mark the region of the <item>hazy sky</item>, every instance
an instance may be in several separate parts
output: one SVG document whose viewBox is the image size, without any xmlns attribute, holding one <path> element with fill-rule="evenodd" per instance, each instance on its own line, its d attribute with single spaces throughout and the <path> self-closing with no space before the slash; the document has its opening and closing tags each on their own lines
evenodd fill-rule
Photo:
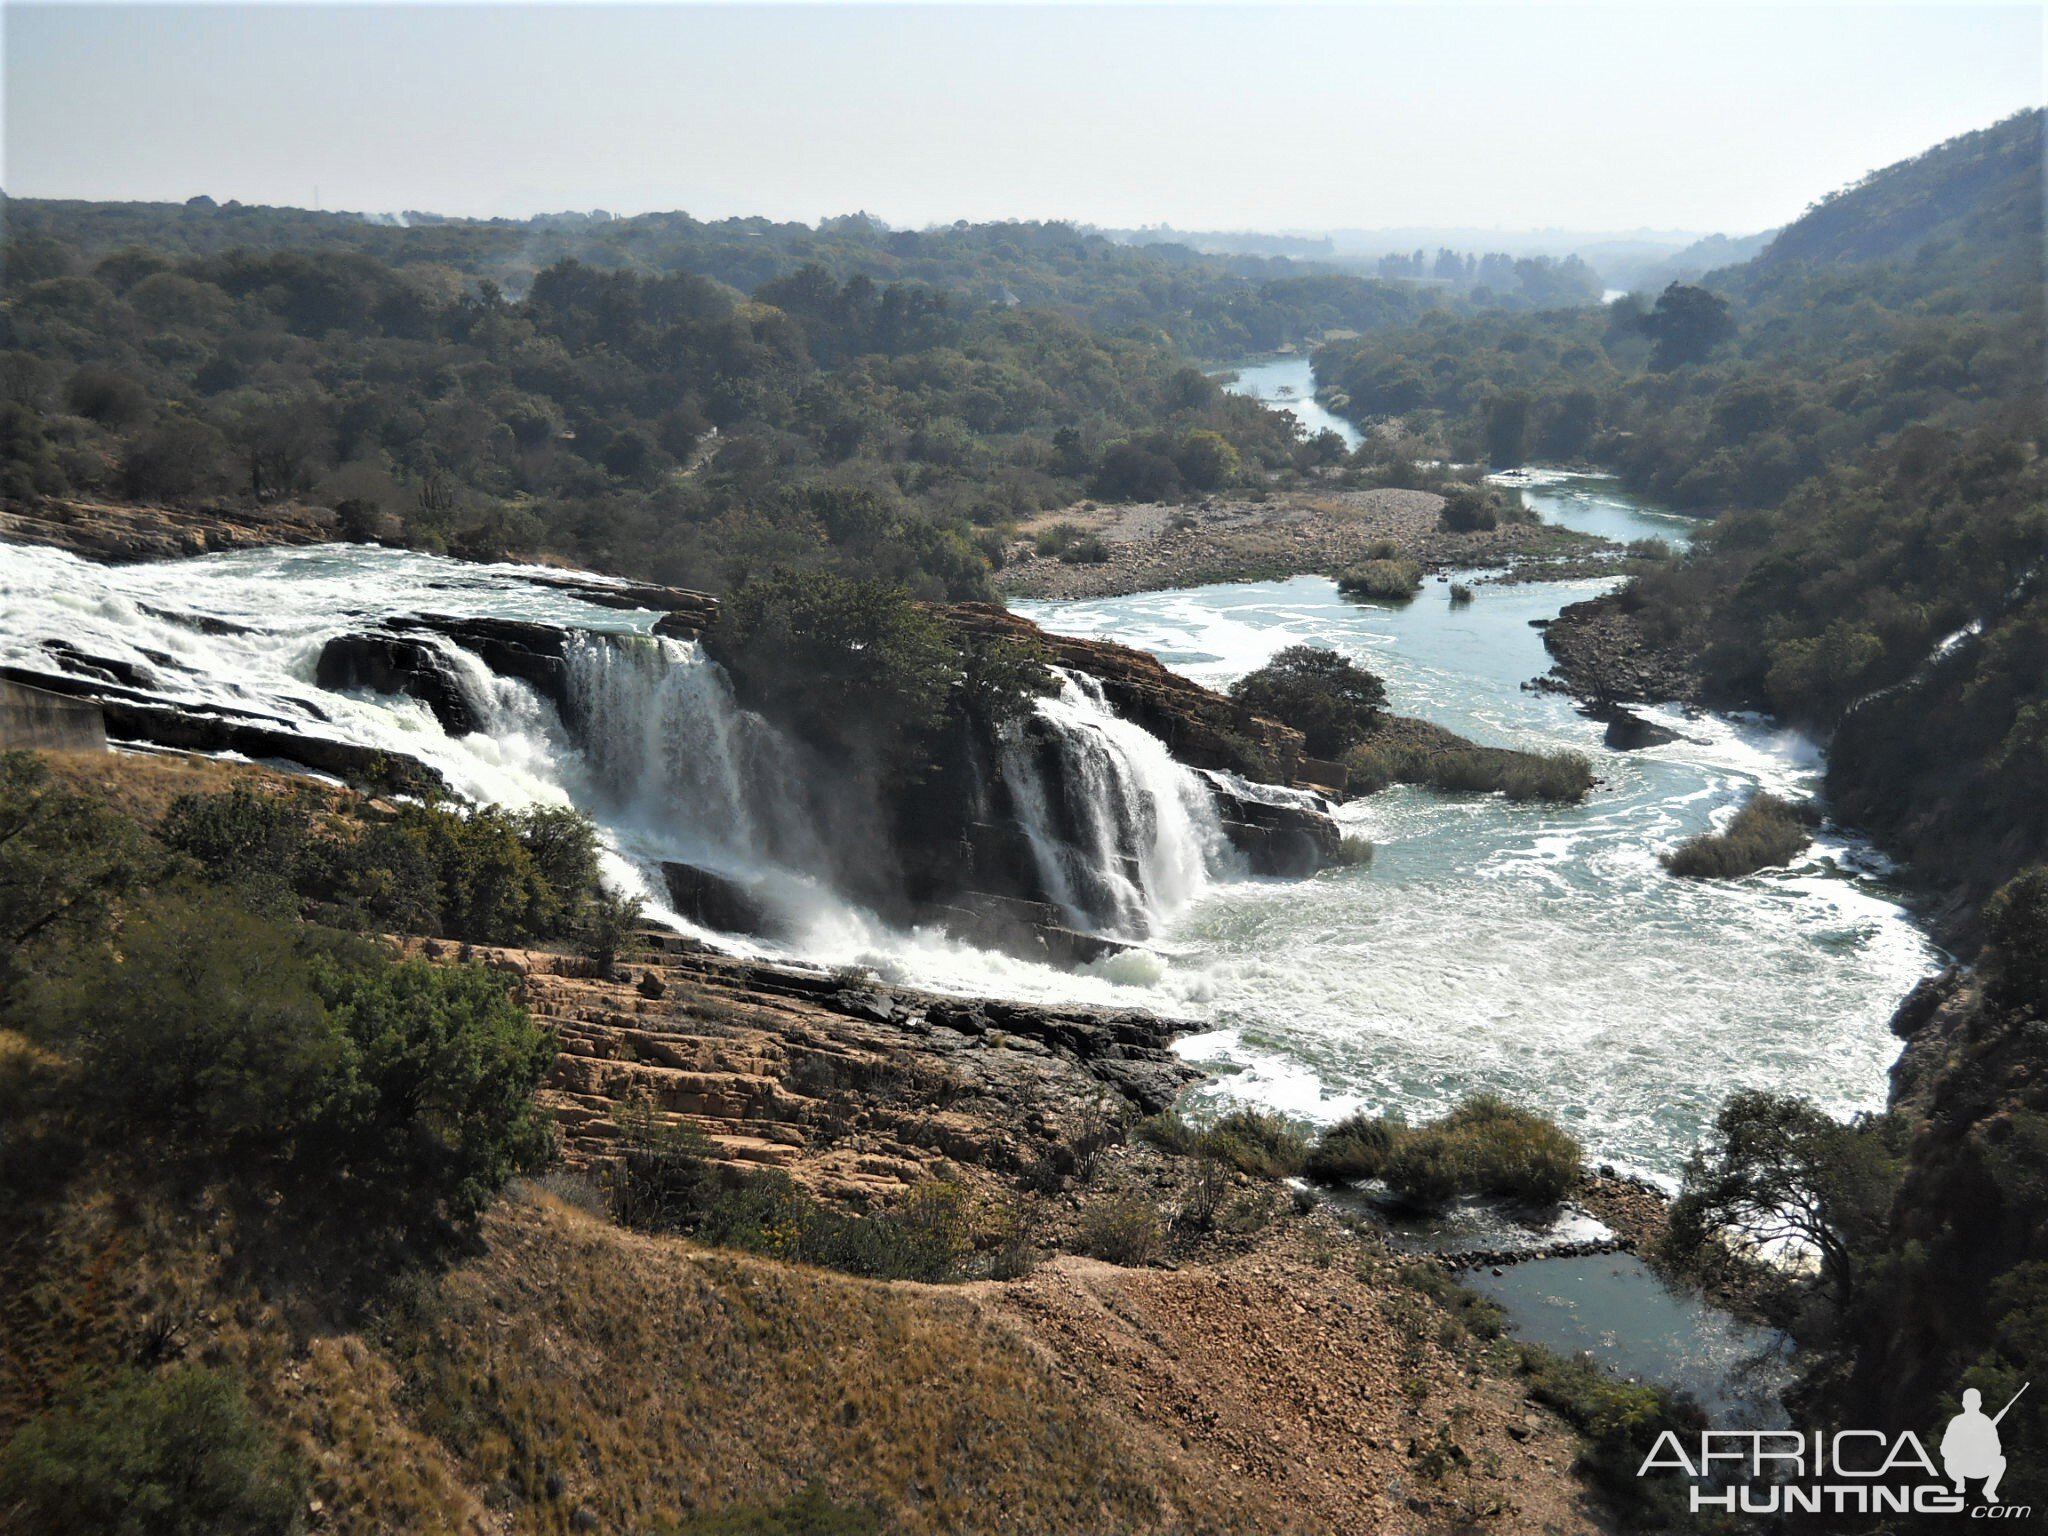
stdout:
<svg viewBox="0 0 2048 1536">
<path fill-rule="evenodd" d="M 1204 228 L 1446 226 L 1755 230 L 1786 220 L 1823 191 L 2045 97 L 2042 6 L 1404 5 L 1054 7 L 932 6 L 107 6 L 5 4 L 1 185 L 12 195 L 106 199 L 190 197 L 358 209 L 518 215 L 566 208 L 816 217 L 864 208 L 896 224 L 1015 216 Z"/>
</svg>

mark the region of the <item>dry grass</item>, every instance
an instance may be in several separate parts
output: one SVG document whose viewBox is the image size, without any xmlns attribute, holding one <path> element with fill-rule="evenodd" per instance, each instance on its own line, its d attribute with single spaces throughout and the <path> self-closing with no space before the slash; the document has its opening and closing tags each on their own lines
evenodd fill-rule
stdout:
<svg viewBox="0 0 2048 1536">
<path fill-rule="evenodd" d="M 126 753 L 41 752 L 36 755 L 48 766 L 53 780 L 67 789 L 91 793 L 118 814 L 154 828 L 174 801 L 182 795 L 221 793 L 242 783 L 282 792 L 323 789 L 317 781 L 253 764 L 174 754 Z M 352 798 L 345 790 L 332 792 Z"/>
</svg>

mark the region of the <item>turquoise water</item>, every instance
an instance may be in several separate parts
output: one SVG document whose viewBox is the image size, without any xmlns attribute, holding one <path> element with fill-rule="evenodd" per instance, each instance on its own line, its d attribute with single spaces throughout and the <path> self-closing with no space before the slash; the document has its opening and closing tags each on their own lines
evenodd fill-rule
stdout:
<svg viewBox="0 0 2048 1536">
<path fill-rule="evenodd" d="M 1217 1076 L 1197 1096 L 1275 1107 L 1316 1124 L 1358 1109 L 1426 1117 L 1478 1089 L 1498 1091 L 1558 1117 L 1600 1158 L 1671 1184 L 1728 1093 L 1746 1085 L 1803 1093 L 1836 1115 L 1881 1106 L 1897 1043 L 1886 1027 L 1895 1003 L 1940 957 L 1883 881 L 1884 862 L 1857 839 L 1830 826 L 1796 865 L 1727 884 L 1677 881 L 1663 872 L 1656 855 L 1725 818 L 1756 787 L 1800 795 L 1817 787 L 1822 758 L 1810 741 L 1762 722 L 1647 710 L 1687 738 L 1643 753 L 1615 754 L 1566 699 L 1521 688 L 1549 666 L 1534 620 L 1604 588 L 1604 581 L 1478 587 L 1474 604 L 1452 609 L 1440 579 L 1407 606 L 1347 602 L 1326 579 L 1306 577 L 1089 601 L 1014 605 L 1049 629 L 1137 645 L 1197 680 L 1222 688 L 1291 643 L 1331 645 L 1383 676 L 1395 711 L 1435 721 L 1485 744 L 1586 753 L 1602 782 L 1582 806 L 1512 806 L 1499 797 L 1397 788 L 1341 807 L 1342 822 L 1378 845 L 1371 868 L 1329 871 L 1304 884 L 1247 882 L 1218 885 L 1162 936 L 1159 974 L 1132 978 L 1127 1000 L 1201 1018 L 1210 1026 L 1181 1049 Z M 1532 485 L 1525 493 L 1545 516 L 1576 525 L 1628 516 L 1682 534 L 1683 527 L 1628 503 L 1610 481 Z"/>
<path fill-rule="evenodd" d="M 1776 1396 L 1789 1381 L 1790 1341 L 1776 1331 L 1744 1323 L 1690 1295 L 1667 1289 L 1639 1258 L 1617 1253 L 1588 1258 L 1554 1259 L 1506 1267 L 1496 1275 L 1485 1270 L 1465 1271 L 1461 1281 L 1507 1309 L 1515 1335 L 1569 1357 L 1588 1352 L 1618 1376 L 1682 1389 L 1696 1398 L 1716 1429 L 1780 1427 L 1787 1420 Z"/>
</svg>

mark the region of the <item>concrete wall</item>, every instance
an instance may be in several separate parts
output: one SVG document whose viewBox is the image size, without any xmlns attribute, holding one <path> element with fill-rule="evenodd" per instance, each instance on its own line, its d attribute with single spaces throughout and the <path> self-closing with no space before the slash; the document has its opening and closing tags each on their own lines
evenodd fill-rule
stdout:
<svg viewBox="0 0 2048 1536">
<path fill-rule="evenodd" d="M 0 750 L 104 751 L 108 748 L 102 712 L 97 704 L 6 681 L 0 681 Z"/>
</svg>

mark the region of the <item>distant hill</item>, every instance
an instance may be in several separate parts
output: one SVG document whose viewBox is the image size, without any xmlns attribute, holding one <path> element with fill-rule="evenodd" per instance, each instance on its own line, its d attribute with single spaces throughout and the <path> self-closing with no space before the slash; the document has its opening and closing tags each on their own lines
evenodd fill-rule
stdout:
<svg viewBox="0 0 2048 1536">
<path fill-rule="evenodd" d="M 2043 219 L 2043 152 L 2048 149 L 2048 113 L 2036 108 L 1950 140 L 1825 197 L 1799 219 L 1783 229 L 1758 260 L 1762 268 L 1794 263 L 1820 264 L 1914 259 L 1927 246 L 1966 243 L 1978 252 L 2026 240 L 2038 261 Z"/>
<path fill-rule="evenodd" d="M 1611 287 L 1637 292 L 1656 294 L 1671 282 L 1694 282 L 1709 272 L 1746 263 L 1760 255 L 1777 235 L 1776 229 L 1734 237 L 1719 233 L 1705 237 L 1679 251 L 1644 260 L 1600 264 L 1600 269 Z"/>
</svg>

